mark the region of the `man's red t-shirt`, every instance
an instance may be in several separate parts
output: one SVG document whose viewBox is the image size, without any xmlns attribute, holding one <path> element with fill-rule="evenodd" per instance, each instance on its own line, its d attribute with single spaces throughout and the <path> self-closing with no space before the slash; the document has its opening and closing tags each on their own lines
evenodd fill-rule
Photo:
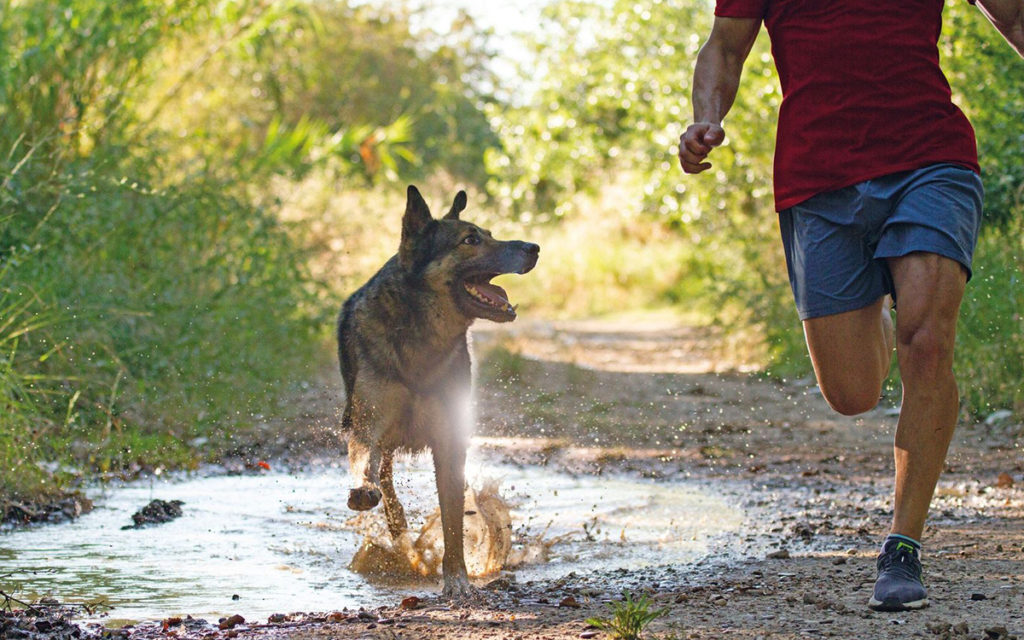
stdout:
<svg viewBox="0 0 1024 640">
<path fill-rule="evenodd" d="M 763 19 L 770 37 L 783 95 L 779 116 L 774 172 L 776 209 L 783 210 L 812 196 L 880 176 L 942 162 L 956 163 L 980 173 L 973 128 L 958 107 L 952 103 L 950 86 L 940 68 L 937 43 L 940 32 L 943 0 L 902 0 L 898 2 L 880 2 L 876 0 L 717 0 L 715 16 Z"/>
</svg>

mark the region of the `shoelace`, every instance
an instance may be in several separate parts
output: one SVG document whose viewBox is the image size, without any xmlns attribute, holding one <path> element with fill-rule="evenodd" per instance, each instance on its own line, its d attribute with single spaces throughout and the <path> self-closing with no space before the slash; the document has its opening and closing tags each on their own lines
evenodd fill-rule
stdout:
<svg viewBox="0 0 1024 640">
<path fill-rule="evenodd" d="M 917 557 L 910 551 L 900 549 L 896 551 L 880 554 L 877 561 L 877 567 L 880 573 L 885 572 L 893 573 L 918 581 L 920 580 L 921 570 L 921 566 Z"/>
</svg>

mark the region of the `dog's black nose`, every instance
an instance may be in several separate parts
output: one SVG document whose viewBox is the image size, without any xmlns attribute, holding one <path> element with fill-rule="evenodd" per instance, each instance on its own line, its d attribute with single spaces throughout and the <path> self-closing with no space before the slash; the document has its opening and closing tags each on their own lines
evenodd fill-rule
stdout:
<svg viewBox="0 0 1024 640">
<path fill-rule="evenodd" d="M 532 243 L 523 243 L 522 250 L 529 255 L 539 255 L 539 251 L 540 249 L 539 245 Z"/>
</svg>

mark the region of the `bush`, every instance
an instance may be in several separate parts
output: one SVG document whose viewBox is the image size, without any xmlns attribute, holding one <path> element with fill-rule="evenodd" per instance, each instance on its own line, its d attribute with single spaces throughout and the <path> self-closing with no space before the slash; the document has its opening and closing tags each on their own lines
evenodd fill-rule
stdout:
<svg viewBox="0 0 1024 640">
<path fill-rule="evenodd" d="M 115 469 L 136 464 L 194 465 L 200 455 L 188 441 L 198 437 L 223 442 L 234 436 L 223 423 L 242 430 L 275 410 L 275 400 L 314 364 L 315 335 L 325 318 L 305 269 L 304 257 L 272 210 L 255 204 L 244 173 L 224 171 L 213 161 L 191 166 L 178 163 L 173 138 L 141 124 L 133 108 L 152 68 L 160 44 L 193 27 L 190 21 L 207 3 L 136 0 L 115 4 L 86 0 L 70 3 L 24 2 L 4 9 L 0 22 L 0 164 L 0 404 L 0 494 L 30 494 L 52 486 L 41 469 L 70 464 L 87 469 Z"/>
</svg>

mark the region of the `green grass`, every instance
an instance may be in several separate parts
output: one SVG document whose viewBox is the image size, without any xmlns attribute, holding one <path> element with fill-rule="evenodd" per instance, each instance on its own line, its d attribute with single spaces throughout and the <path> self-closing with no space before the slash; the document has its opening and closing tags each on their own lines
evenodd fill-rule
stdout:
<svg viewBox="0 0 1024 640">
<path fill-rule="evenodd" d="M 14 261 L 9 260 L 0 266 L 0 507 L 4 499 L 17 500 L 31 499 L 40 494 L 50 494 L 60 488 L 54 484 L 47 484 L 48 474 L 37 465 L 36 447 L 41 434 L 46 432 L 49 422 L 38 407 L 40 386 L 46 383 L 45 377 L 32 371 L 33 362 L 46 358 L 49 354 L 32 354 L 31 334 L 52 328 L 57 319 L 54 314 L 39 310 L 39 301 L 32 295 L 15 291 L 11 285 L 16 277 Z"/>
<path fill-rule="evenodd" d="M 478 365 L 478 373 L 483 379 L 492 381 L 498 384 L 510 384 L 519 379 L 528 365 L 528 360 L 521 354 L 499 344 L 486 352 L 482 360 Z"/>
<path fill-rule="evenodd" d="M 634 599 L 632 593 L 625 591 L 622 600 L 609 604 L 610 616 L 589 618 L 585 621 L 592 626 L 605 631 L 615 638 L 622 640 L 639 640 L 647 626 L 652 622 L 660 617 L 667 615 L 669 608 L 650 609 L 652 603 L 646 594 Z"/>
<path fill-rule="evenodd" d="M 86 469 L 107 471 L 139 465 L 194 466 L 206 453 L 188 445 L 199 436 L 216 445 L 230 441 L 224 429 L 242 433 L 275 411 L 277 401 L 313 375 L 317 337 L 327 324 L 303 269 L 302 255 L 268 213 L 205 186 L 180 185 L 175 192 L 140 194 L 102 182 L 95 197 L 75 200 L 59 210 L 39 235 L 40 251 L 21 257 L 16 270 L 9 270 L 4 292 L 10 301 L 29 288 L 36 293 L 1 339 L 5 348 L 4 392 L 11 422 L 32 423 L 38 444 L 26 450 L 13 439 L 5 443 L 3 457 L 22 460 L 21 470 L 40 461 L 57 460 Z"/>
</svg>

